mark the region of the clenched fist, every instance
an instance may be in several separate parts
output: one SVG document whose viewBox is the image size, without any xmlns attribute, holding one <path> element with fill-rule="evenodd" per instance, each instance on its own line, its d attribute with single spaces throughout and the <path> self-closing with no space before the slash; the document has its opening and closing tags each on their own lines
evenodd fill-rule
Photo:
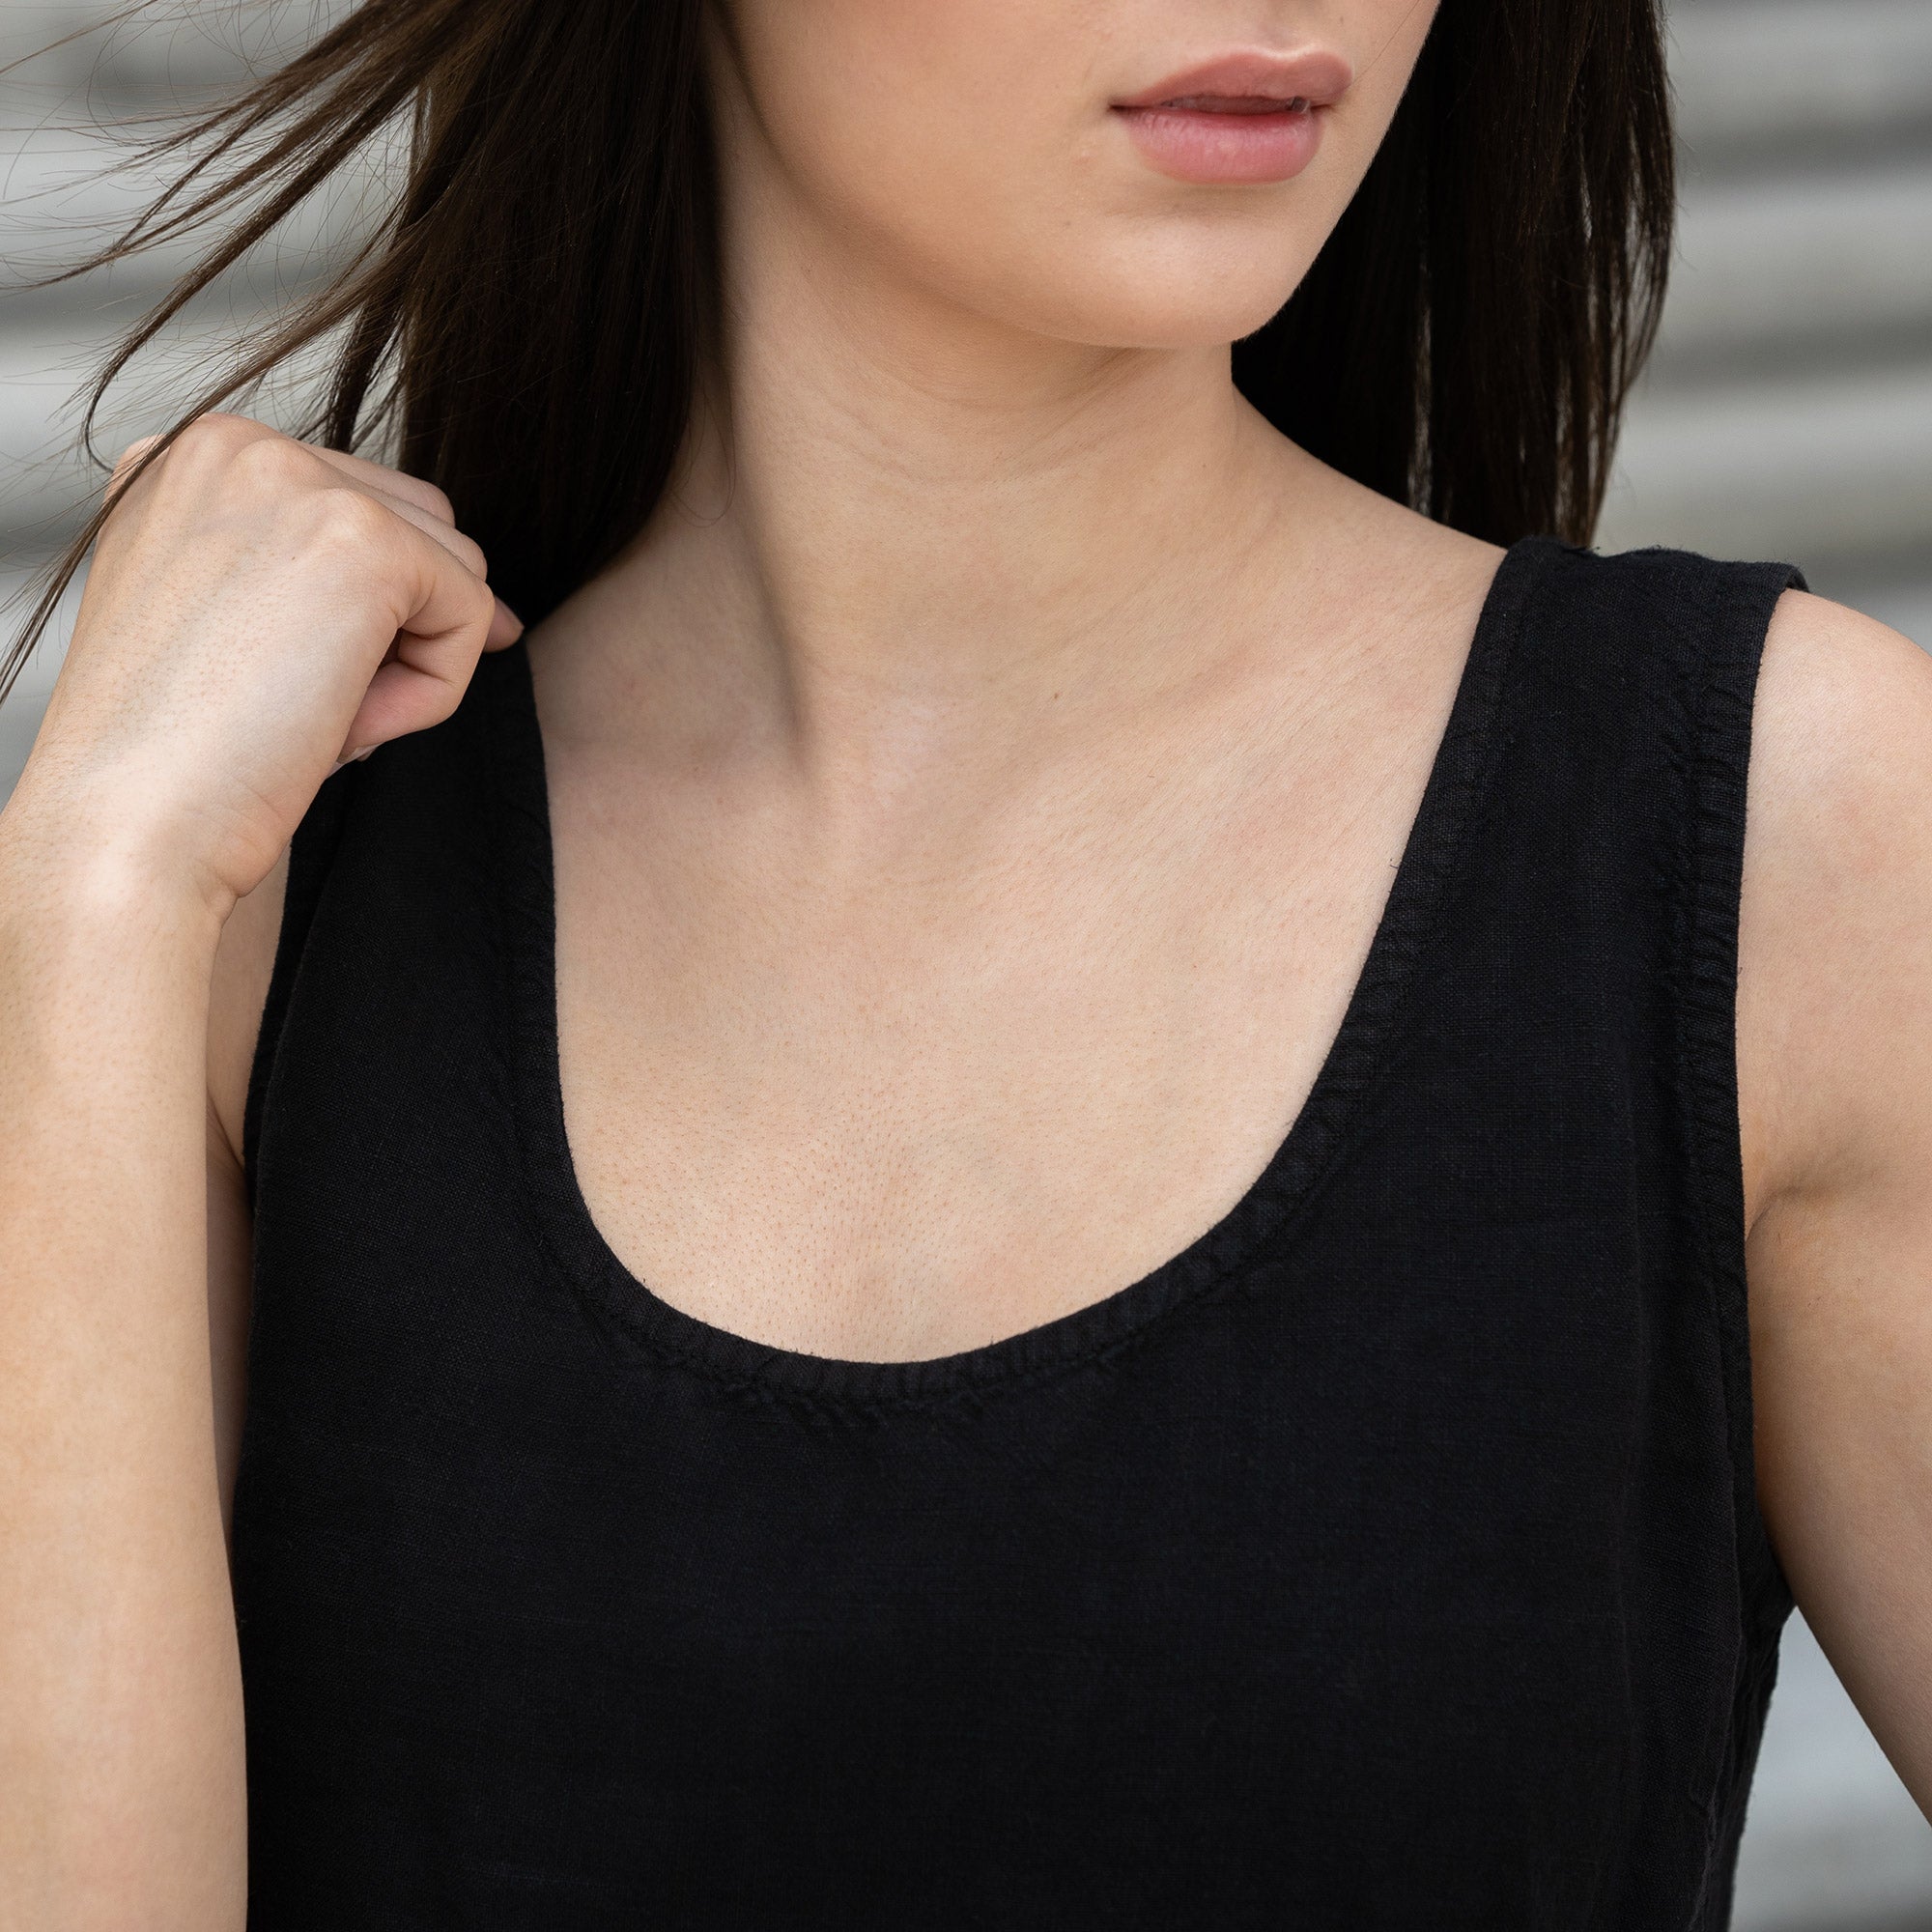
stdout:
<svg viewBox="0 0 1932 1932">
<path fill-rule="evenodd" d="M 149 442 L 125 454 L 108 490 L 119 494 L 96 550 L 69 653 L 14 803 L 51 837 L 95 841 L 209 900 L 220 916 L 267 875 L 322 781 L 341 759 L 444 720 L 456 707 L 482 651 L 514 642 L 523 626 L 489 589 L 482 551 L 455 527 L 448 499 L 436 487 L 356 457 L 312 447 L 243 417 L 206 416 L 128 483 Z"/>
</svg>

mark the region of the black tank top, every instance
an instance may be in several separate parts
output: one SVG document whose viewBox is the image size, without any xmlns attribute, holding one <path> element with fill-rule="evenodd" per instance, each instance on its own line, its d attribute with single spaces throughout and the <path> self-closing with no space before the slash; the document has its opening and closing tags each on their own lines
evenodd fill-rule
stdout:
<svg viewBox="0 0 1932 1932">
<path fill-rule="evenodd" d="M 257 1277 L 233 1557 L 245 1689 L 255 1932 L 575 1928 L 1719 1927 L 1788 1596 L 1754 1502 L 1734 1034 L 1737 921 L 1752 696 L 1770 611 L 1796 572 L 1658 552 L 1606 559 L 1541 538 L 1511 549 L 1490 593 L 1427 788 L 1341 1030 L 1294 1125 L 1238 1206 L 1144 1280 L 1032 1331 L 935 1361 L 851 1363 L 758 1346 L 674 1310 L 625 1271 L 587 1216 L 566 1141 L 557 1068 L 553 875 L 542 751 L 523 647 L 486 660 L 455 718 L 329 780 L 299 830 L 247 1115 Z"/>
</svg>

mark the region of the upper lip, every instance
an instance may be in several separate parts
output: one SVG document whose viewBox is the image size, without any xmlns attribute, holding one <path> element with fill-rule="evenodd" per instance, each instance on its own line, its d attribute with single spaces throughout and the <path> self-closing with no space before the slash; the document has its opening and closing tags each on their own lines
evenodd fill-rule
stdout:
<svg viewBox="0 0 1932 1932">
<path fill-rule="evenodd" d="M 1112 102 L 1115 107 L 1145 108 L 1202 99 L 1305 100 L 1314 106 L 1331 103 L 1345 92 L 1352 77 L 1349 65 L 1339 54 L 1314 47 L 1290 55 L 1243 52 L 1217 58 L 1170 75 L 1134 96 Z"/>
</svg>

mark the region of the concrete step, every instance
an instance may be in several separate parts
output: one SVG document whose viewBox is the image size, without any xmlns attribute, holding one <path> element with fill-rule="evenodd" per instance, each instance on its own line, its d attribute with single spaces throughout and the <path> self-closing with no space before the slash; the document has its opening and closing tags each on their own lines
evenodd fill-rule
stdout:
<svg viewBox="0 0 1932 1932">
<path fill-rule="evenodd" d="M 1676 0 L 1670 11 L 1671 57 L 1681 136 L 1695 168 L 1785 167 L 1815 161 L 1822 154 L 1923 141 L 1932 131 L 1932 7 L 1923 0 Z"/>
<path fill-rule="evenodd" d="M 1804 358 L 1843 368 L 1860 359 L 1896 355 L 1901 345 L 1918 344 L 1932 357 L 1932 151 L 1923 156 L 1889 156 L 1860 170 L 1694 181 L 1686 187 L 1677 253 L 1655 366 L 1659 376 L 1690 382 L 1733 374 L 1741 363 L 1794 363 Z"/>
<path fill-rule="evenodd" d="M 1602 535 L 1605 549 L 1668 542 L 1721 554 L 1787 557 L 1795 561 L 1881 571 L 1887 559 L 1932 555 L 1932 359 L 1894 367 L 1679 389 L 1667 386 L 1639 394 L 1630 412 Z"/>
</svg>

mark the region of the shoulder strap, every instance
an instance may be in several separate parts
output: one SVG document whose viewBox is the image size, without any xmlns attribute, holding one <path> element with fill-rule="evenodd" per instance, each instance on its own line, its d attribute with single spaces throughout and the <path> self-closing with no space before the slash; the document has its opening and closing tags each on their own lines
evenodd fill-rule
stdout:
<svg viewBox="0 0 1932 1932">
<path fill-rule="evenodd" d="M 1735 1034 L 1739 916 L 1754 696 L 1766 634 L 1778 598 L 1805 579 L 1787 562 L 1724 562 L 1683 551 L 1650 549 L 1607 556 L 1552 543 L 1532 639 L 1518 668 L 1509 810 L 1546 854 L 1546 873 L 1568 879 L 1578 918 L 1594 921 L 1594 945 L 1623 948 L 1650 990 L 1634 993 L 1661 1020 L 1659 1078 L 1669 1080 L 1670 1157 L 1680 1165 L 1686 1256 L 1716 1328 L 1732 1477 L 1740 1587 L 1749 1648 L 1770 1643 L 1791 1604 L 1757 1506 L 1752 1435 L 1742 1160 Z"/>
<path fill-rule="evenodd" d="M 1685 859 L 1679 948 L 1682 1106 L 1705 1271 L 1715 1294 L 1720 1337 L 1736 1494 L 1741 1581 L 1750 1638 L 1769 1643 L 1790 1610 L 1791 1598 L 1757 1505 L 1745 1254 L 1746 1228 L 1736 1047 L 1739 920 L 1755 692 L 1768 628 L 1778 599 L 1786 589 L 1806 587 L 1802 571 L 1782 563 L 1704 564 L 1707 592 L 1697 646 L 1681 668 L 1687 714 Z"/>
</svg>

